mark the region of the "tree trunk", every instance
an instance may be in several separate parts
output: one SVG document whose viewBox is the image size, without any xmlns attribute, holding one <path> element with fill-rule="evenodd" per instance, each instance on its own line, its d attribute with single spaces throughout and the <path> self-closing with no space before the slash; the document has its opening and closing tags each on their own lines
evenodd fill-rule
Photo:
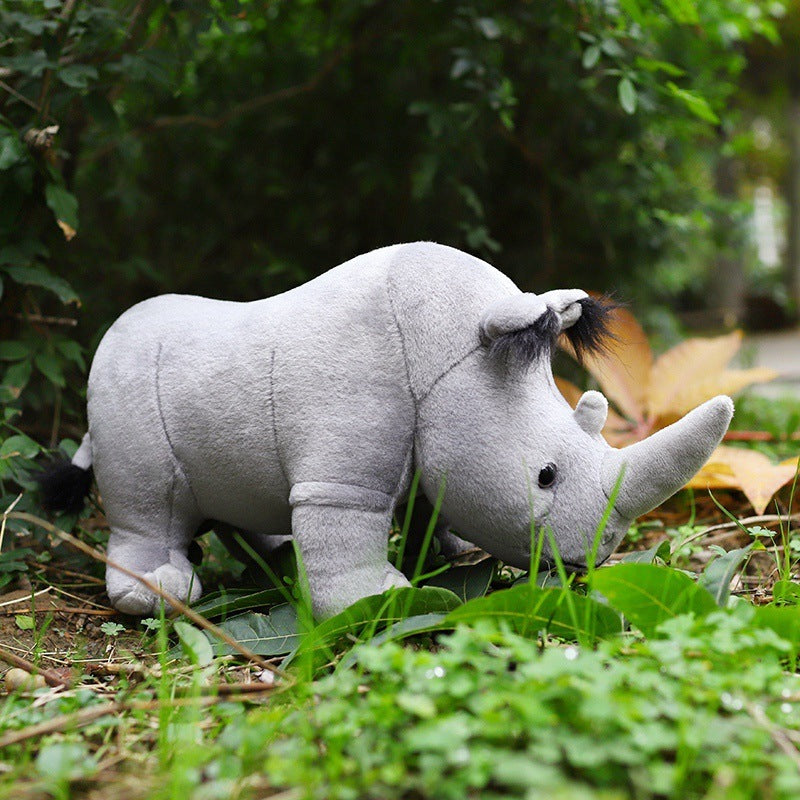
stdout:
<svg viewBox="0 0 800 800">
<path fill-rule="evenodd" d="M 800 94 L 793 92 L 789 101 L 788 120 L 790 157 L 789 161 L 788 198 L 787 263 L 786 267 L 787 287 L 794 304 L 796 315 L 800 305 Z"/>
</svg>

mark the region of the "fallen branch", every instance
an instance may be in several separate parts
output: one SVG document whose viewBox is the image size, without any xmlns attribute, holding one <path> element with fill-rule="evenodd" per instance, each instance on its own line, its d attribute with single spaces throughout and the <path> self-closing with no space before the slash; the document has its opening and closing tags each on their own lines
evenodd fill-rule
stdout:
<svg viewBox="0 0 800 800">
<path fill-rule="evenodd" d="M 28 660 L 9 651 L 4 648 L 0 647 L 0 658 L 7 663 L 20 668 L 32 675 L 39 674 L 51 688 L 68 688 L 72 685 L 70 680 L 61 676 L 56 672 L 38 666 Z"/>
<path fill-rule="evenodd" d="M 0 738 L 0 749 L 34 738 L 84 726 L 105 716 L 114 716 L 126 711 L 153 711 L 165 708 L 176 708 L 194 705 L 207 707 L 219 702 L 219 697 L 230 696 L 231 692 L 219 692 L 220 687 L 211 687 L 219 693 L 192 697 L 176 698 L 168 702 L 159 700 L 147 701 L 114 701 L 56 717 L 7 734 Z M 274 687 L 267 684 L 262 684 L 259 693 L 274 691 Z M 247 693 L 256 693 L 251 688 Z"/>
<path fill-rule="evenodd" d="M 83 542 L 79 539 L 36 516 L 25 512 L 5 512 L 4 517 L 30 523 L 42 528 L 71 544 L 75 548 L 95 559 L 135 579 L 197 625 L 228 645 L 241 655 L 290 684 L 293 682 L 290 676 L 282 670 L 262 658 L 234 639 L 227 633 L 153 582 L 116 562 Z"/>
</svg>

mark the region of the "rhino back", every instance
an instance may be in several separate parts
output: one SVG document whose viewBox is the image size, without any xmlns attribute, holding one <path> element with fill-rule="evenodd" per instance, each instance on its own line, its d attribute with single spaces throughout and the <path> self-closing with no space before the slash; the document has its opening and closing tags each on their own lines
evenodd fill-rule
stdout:
<svg viewBox="0 0 800 800">
<path fill-rule="evenodd" d="M 404 459 L 413 439 L 413 411 L 399 336 L 388 302 L 385 271 L 393 247 L 354 259 L 285 294 L 252 303 L 234 303 L 180 295 L 159 296 L 131 308 L 110 328 L 99 348 L 90 375 L 89 412 L 97 472 L 113 472 L 121 483 L 123 470 L 135 469 L 142 479 L 158 472 L 147 465 L 173 458 L 189 482 L 201 514 L 267 534 L 287 531 L 289 486 L 306 480 L 350 483 L 394 494 L 401 479 Z"/>
</svg>

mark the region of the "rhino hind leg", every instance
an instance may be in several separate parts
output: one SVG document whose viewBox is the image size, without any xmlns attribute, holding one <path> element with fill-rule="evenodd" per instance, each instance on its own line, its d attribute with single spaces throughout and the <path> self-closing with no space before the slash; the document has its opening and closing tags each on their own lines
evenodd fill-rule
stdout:
<svg viewBox="0 0 800 800">
<path fill-rule="evenodd" d="M 191 603 L 198 599 L 202 592 L 202 587 L 187 556 L 188 542 L 186 547 L 169 547 L 158 541 L 156 537 L 112 529 L 108 551 L 109 558 L 117 564 L 139 575 L 171 596 L 185 603 Z M 123 613 L 140 616 L 154 616 L 158 614 L 162 598 L 137 579 L 110 566 L 106 573 L 107 592 L 112 605 Z M 173 610 L 167 601 L 167 611 Z"/>
<path fill-rule="evenodd" d="M 198 526 L 199 515 L 189 484 L 174 468 L 157 503 L 157 487 L 151 487 L 149 504 L 143 505 L 117 490 L 104 495 L 105 506 L 111 529 L 108 546 L 108 556 L 111 561 L 148 581 L 179 601 L 192 602 L 199 598 L 202 592 L 201 584 L 188 557 L 188 552 Z M 162 598 L 134 577 L 109 565 L 106 571 L 106 590 L 112 605 L 123 613 L 142 616 L 153 616 L 158 614 Z"/>
</svg>

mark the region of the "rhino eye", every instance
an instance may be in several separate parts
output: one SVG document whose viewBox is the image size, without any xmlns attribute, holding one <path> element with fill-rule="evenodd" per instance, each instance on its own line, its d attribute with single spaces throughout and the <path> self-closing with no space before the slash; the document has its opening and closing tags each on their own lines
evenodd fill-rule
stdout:
<svg viewBox="0 0 800 800">
<path fill-rule="evenodd" d="M 542 468 L 538 476 L 538 485 L 542 488 L 548 488 L 554 483 L 557 473 L 555 465 L 549 463 Z"/>
</svg>

